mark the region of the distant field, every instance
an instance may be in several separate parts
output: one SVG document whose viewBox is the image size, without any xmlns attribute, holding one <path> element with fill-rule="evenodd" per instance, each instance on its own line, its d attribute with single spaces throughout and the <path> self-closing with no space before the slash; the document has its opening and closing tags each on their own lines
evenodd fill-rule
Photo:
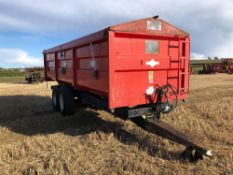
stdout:
<svg viewBox="0 0 233 175">
<path fill-rule="evenodd" d="M 206 64 L 211 64 L 220 63 L 223 61 L 221 60 L 190 60 L 190 68 L 191 68 L 193 73 L 200 73 L 203 69 L 203 65 Z"/>
<path fill-rule="evenodd" d="M 223 61 L 221 60 L 190 60 L 191 65 L 200 64 L 209 64 L 220 63 Z"/>
<path fill-rule="evenodd" d="M 9 82 L 15 83 L 24 82 L 24 75 L 26 74 L 18 69 L 0 69 L 0 83 L 11 83 Z"/>
<path fill-rule="evenodd" d="M 0 69 L 0 77 L 15 77 L 24 76 L 25 73 L 21 71 L 18 69 Z"/>
<path fill-rule="evenodd" d="M 5 76 L 1 77 L 0 78 L 0 83 L 18 83 L 25 82 L 24 77 L 25 76 L 11 76 L 3 77 Z"/>
<path fill-rule="evenodd" d="M 12 175 L 16 174 L 29 175 L 42 175 L 46 174 L 55 175 L 97 174 L 116 175 L 133 175 L 137 174 L 142 175 L 162 175 L 166 174 L 177 175 L 233 175 L 233 100 L 233 75 L 219 74 L 216 75 L 192 75 L 190 83 L 191 87 L 189 97 L 186 103 L 180 103 L 177 109 L 168 115 L 164 116 L 162 120 L 172 125 L 180 131 L 190 135 L 206 145 L 209 149 L 213 150 L 214 156 L 212 159 L 205 159 L 194 164 L 182 161 L 180 154 L 184 149 L 184 147 L 175 143 L 162 138 L 145 131 L 138 127 L 132 122 L 123 120 L 101 110 L 96 111 L 92 109 L 88 108 L 77 109 L 75 115 L 70 117 L 63 117 L 52 109 L 51 102 L 51 89 L 46 83 L 34 84 L 30 84 L 0 83 L 0 175 Z M 49 86 L 54 84 L 48 83 Z"/>
</svg>

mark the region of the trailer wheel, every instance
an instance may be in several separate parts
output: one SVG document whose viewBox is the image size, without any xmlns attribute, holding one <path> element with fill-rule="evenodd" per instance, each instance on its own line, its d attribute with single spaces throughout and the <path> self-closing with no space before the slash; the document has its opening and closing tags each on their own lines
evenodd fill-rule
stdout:
<svg viewBox="0 0 233 175">
<path fill-rule="evenodd" d="M 59 89 L 61 89 L 57 86 L 55 87 L 53 87 L 52 92 L 52 102 L 53 108 L 57 111 L 61 110 L 60 109 L 59 102 Z"/>
<path fill-rule="evenodd" d="M 64 117 L 65 116 L 74 114 L 74 96 L 73 89 L 67 86 L 62 86 L 60 90 L 59 97 L 59 105 L 60 111 Z"/>
<path fill-rule="evenodd" d="M 30 84 L 32 83 L 32 78 L 30 76 L 27 80 L 29 85 Z"/>
</svg>

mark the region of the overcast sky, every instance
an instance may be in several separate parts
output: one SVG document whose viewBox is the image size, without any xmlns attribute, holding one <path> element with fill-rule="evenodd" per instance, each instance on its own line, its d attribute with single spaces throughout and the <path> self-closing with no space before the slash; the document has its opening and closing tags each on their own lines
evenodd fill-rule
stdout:
<svg viewBox="0 0 233 175">
<path fill-rule="evenodd" d="M 188 0 L 162 0 L 70 0 L 4 0 L 0 0 L 0 67 L 20 67 L 36 65 L 42 65 L 42 51 L 51 47 L 101 29 L 111 25 L 136 19 L 158 15 L 163 19 L 183 29 L 191 34 L 191 50 L 192 56 L 198 59 L 207 57 L 208 56 L 212 57 L 216 56 L 221 57 L 233 57 L 233 0 L 194 1 Z"/>
</svg>

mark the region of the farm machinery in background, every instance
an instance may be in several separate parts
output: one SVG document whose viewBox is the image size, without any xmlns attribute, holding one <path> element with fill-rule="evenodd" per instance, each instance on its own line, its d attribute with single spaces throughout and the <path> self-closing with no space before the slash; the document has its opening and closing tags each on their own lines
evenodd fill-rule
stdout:
<svg viewBox="0 0 233 175">
<path fill-rule="evenodd" d="M 45 80 L 44 73 L 44 68 L 42 67 L 27 67 L 29 68 L 25 68 L 25 81 L 27 81 L 30 85 L 30 83 L 39 82 L 43 82 Z"/>
<path fill-rule="evenodd" d="M 191 73 L 194 74 L 208 74 L 223 73 L 232 74 L 233 72 L 233 58 L 223 58 L 219 60 L 191 60 Z"/>
</svg>

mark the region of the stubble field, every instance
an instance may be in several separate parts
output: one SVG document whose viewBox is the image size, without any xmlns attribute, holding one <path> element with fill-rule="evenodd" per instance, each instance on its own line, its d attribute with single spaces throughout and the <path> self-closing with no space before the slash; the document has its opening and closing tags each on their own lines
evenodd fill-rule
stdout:
<svg viewBox="0 0 233 175">
<path fill-rule="evenodd" d="M 103 111 L 97 111 L 88 108 L 82 109 L 77 109 L 75 115 L 70 117 L 63 117 L 52 109 L 50 96 L 51 96 L 50 83 L 29 85 L 22 83 L 0 83 L 0 175 L 29 174 L 73 174 L 144 174 L 179 174 L 183 175 L 194 174 L 200 174 L 229 175 L 233 174 L 233 75 L 217 74 L 219 75 L 195 75 L 191 76 L 190 87 L 190 95 L 186 103 L 179 103 L 177 109 L 168 115 L 164 116 L 162 120 L 172 125 L 179 130 L 194 137 L 201 142 L 207 145 L 209 149 L 213 150 L 214 156 L 212 159 L 205 159 L 196 163 L 191 163 L 183 161 L 180 157 L 180 153 L 184 150 L 184 147 L 175 143 L 159 137 L 145 131 L 139 128 L 130 121 L 126 121 L 115 117 L 108 113 Z"/>
</svg>

